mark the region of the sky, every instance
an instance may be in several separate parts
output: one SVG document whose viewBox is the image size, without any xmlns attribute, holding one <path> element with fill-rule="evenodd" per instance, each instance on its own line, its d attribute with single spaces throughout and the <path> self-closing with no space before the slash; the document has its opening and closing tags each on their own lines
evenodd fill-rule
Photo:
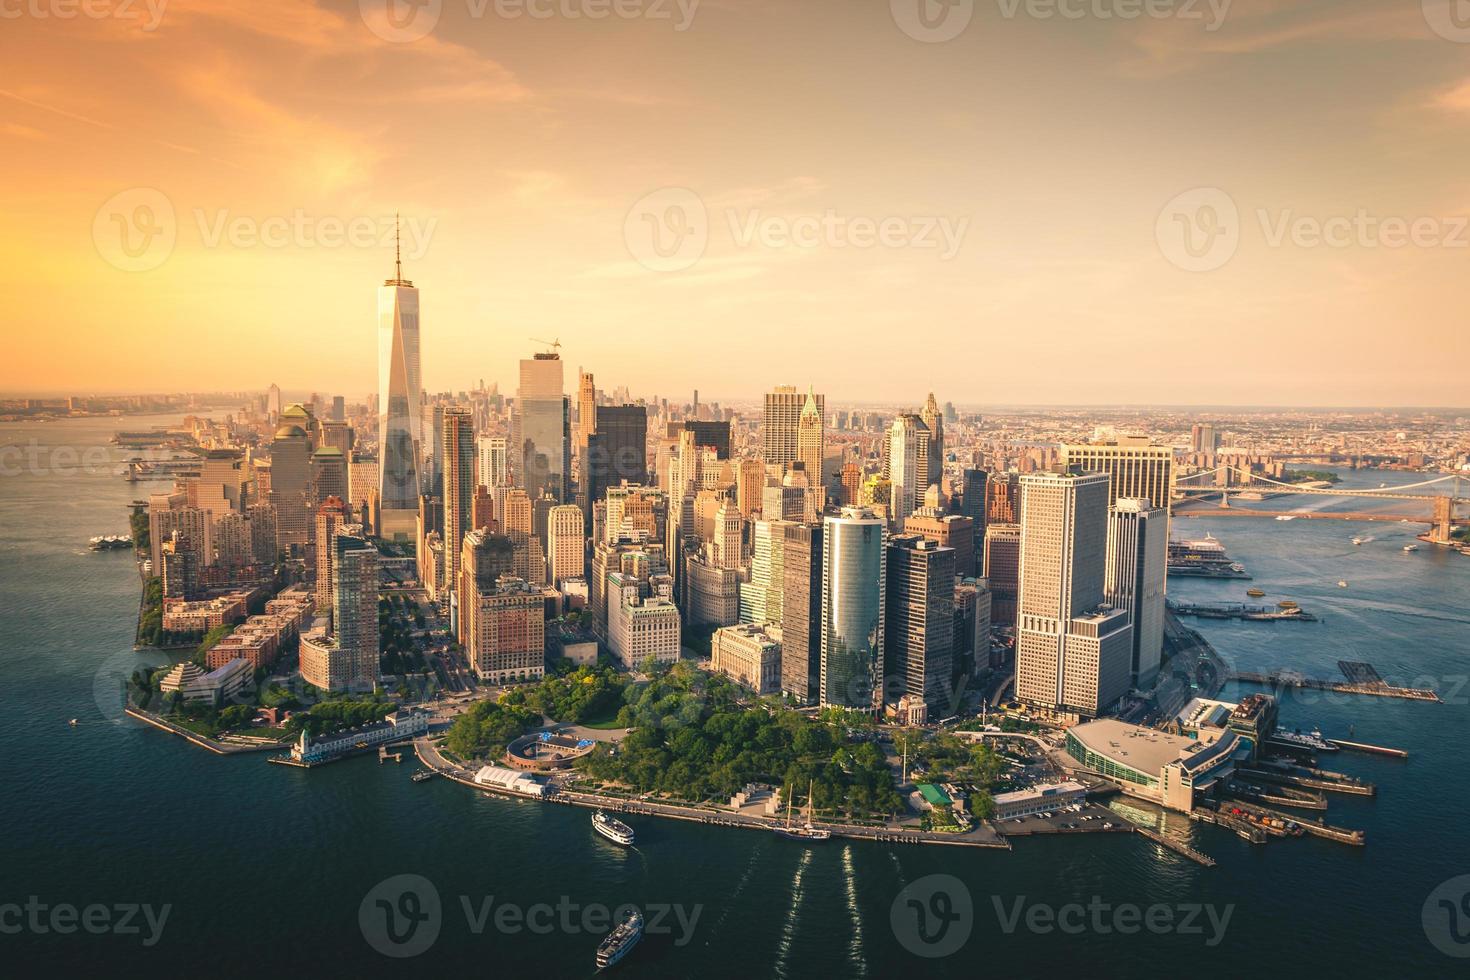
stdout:
<svg viewBox="0 0 1470 980">
<path fill-rule="evenodd" d="M 779 383 L 813 385 L 833 400 L 1035 404 L 1469 405 L 1470 13 L 1448 0 L 312 0 L 0 0 L 1 287 L 7 299 L 0 391 L 106 392 L 264 389 L 366 395 L 376 386 L 376 288 L 393 273 L 393 216 L 399 213 L 404 275 L 420 288 L 424 385 L 433 391 L 515 384 L 517 361 L 559 338 L 565 360 L 637 395 L 748 397 Z"/>
</svg>

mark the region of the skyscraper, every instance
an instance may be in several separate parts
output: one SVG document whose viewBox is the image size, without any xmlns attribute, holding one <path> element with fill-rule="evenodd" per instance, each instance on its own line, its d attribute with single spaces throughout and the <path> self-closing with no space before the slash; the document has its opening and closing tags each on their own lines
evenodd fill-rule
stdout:
<svg viewBox="0 0 1470 980">
<path fill-rule="evenodd" d="M 319 508 L 316 515 L 315 544 L 316 565 L 315 572 L 315 609 L 329 617 L 333 609 L 333 563 L 336 536 L 346 519 L 346 512 L 342 500 L 331 496 Z"/>
<path fill-rule="evenodd" d="M 589 437 L 596 429 L 596 389 L 593 373 L 579 370 L 578 403 L 577 448 L 579 453 L 586 452 Z"/>
<path fill-rule="evenodd" d="M 592 503 L 603 498 L 608 488 L 626 483 L 642 484 L 647 482 L 647 441 L 648 419 L 645 405 L 595 406 L 593 429 L 581 457 L 580 489 L 585 512 L 589 516 Z"/>
<path fill-rule="evenodd" d="M 1168 446 L 1153 444 L 1147 436 L 1125 435 L 1106 442 L 1061 446 L 1061 464 L 1085 472 L 1105 472 L 1110 478 L 1108 501 L 1109 507 L 1120 498 L 1139 498 L 1148 500 L 1167 511 L 1173 490 L 1173 449 Z"/>
<path fill-rule="evenodd" d="M 895 703 L 906 693 L 922 698 L 934 718 L 951 714 L 954 629 L 955 551 L 917 533 L 890 536 L 887 547 L 885 634 L 885 682 L 882 696 L 886 702 Z"/>
<path fill-rule="evenodd" d="M 881 675 L 884 668 L 886 556 L 886 533 L 883 521 L 862 508 L 844 508 L 839 516 L 826 516 L 823 523 L 820 704 L 876 712 L 881 691 Z"/>
<path fill-rule="evenodd" d="M 823 483 L 824 425 L 824 417 L 813 393 L 808 391 L 798 422 L 797 441 L 797 461 L 803 464 L 810 486 L 814 487 Z"/>
<path fill-rule="evenodd" d="M 1108 478 L 1105 474 L 1041 473 L 1022 476 L 1022 518 L 1017 635 L 1016 695 L 1021 701 L 1065 715 L 1095 717 L 1120 699 L 1129 689 L 1132 641 L 1127 612 L 1104 605 L 1108 526 Z"/>
<path fill-rule="evenodd" d="M 901 414 L 895 418 L 889 429 L 888 448 L 889 471 L 888 476 L 891 487 L 891 519 L 900 522 L 912 513 L 919 504 L 929 483 L 927 474 L 929 433 L 922 419 L 916 414 Z"/>
<path fill-rule="evenodd" d="M 378 615 L 378 551 L 363 538 L 339 533 L 335 539 L 332 561 L 333 597 L 330 631 L 316 631 L 301 638 L 300 665 L 303 679 L 309 684 L 328 690 L 371 691 L 376 686 L 379 648 Z"/>
<path fill-rule="evenodd" d="M 942 483 L 943 467 L 944 441 L 943 425 L 944 419 L 933 393 L 929 392 L 925 406 L 919 414 L 928 432 L 928 442 L 924 453 L 928 469 L 924 475 L 925 487 Z"/>
<path fill-rule="evenodd" d="M 443 468 L 443 535 L 445 559 L 445 580 L 451 589 L 457 588 L 463 536 L 473 529 L 473 508 L 475 488 L 475 448 L 472 413 L 466 409 L 449 408 L 443 412 L 443 444 L 441 454 Z"/>
<path fill-rule="evenodd" d="M 510 479 L 507 438 L 503 436 L 491 436 L 483 435 L 477 438 L 478 461 L 477 482 L 490 490 L 510 485 Z"/>
<path fill-rule="evenodd" d="M 989 581 L 992 594 L 992 620 L 995 626 L 1014 627 L 1017 621 L 1021 529 L 1018 523 L 992 523 L 987 528 L 983 546 L 982 575 Z"/>
<path fill-rule="evenodd" d="M 825 413 L 824 395 L 801 395 L 794 386 L 781 385 L 765 395 L 762 425 L 762 442 L 764 463 L 785 468 L 799 458 L 799 429 L 802 412 L 808 399 L 814 398 L 819 416 Z"/>
<path fill-rule="evenodd" d="M 379 493 L 382 531 L 384 537 L 405 538 L 414 534 L 418 498 L 421 488 L 418 464 L 422 447 L 421 430 L 422 380 L 419 350 L 419 291 L 401 274 L 401 260 L 395 243 L 395 275 L 378 290 L 379 383 L 378 388 Z"/>
<path fill-rule="evenodd" d="M 566 502 L 570 460 L 569 405 L 564 392 L 562 360 L 556 352 L 536 353 L 532 359 L 520 361 L 520 382 L 515 419 L 516 435 L 516 456 L 519 481 L 534 499 L 547 492 L 559 502 Z"/>
<path fill-rule="evenodd" d="M 558 585 L 565 579 L 585 577 L 585 537 L 582 509 L 575 505 L 565 504 L 552 507 L 548 516 L 547 539 L 547 555 L 551 584 Z"/>
<path fill-rule="evenodd" d="M 961 514 L 969 518 L 973 525 L 976 544 L 974 574 L 980 574 L 980 560 L 987 522 L 987 502 L 989 478 L 987 471 L 977 468 L 966 468 L 961 472 L 963 481 L 960 510 Z M 961 575 L 970 575 L 971 571 L 962 567 L 958 570 Z"/>
<path fill-rule="evenodd" d="M 780 621 L 783 634 L 781 680 L 782 691 L 804 705 L 818 704 L 821 667 L 823 552 L 823 524 L 784 523 L 784 583 Z"/>
<path fill-rule="evenodd" d="M 271 444 L 271 486 L 269 500 L 276 508 L 278 548 L 282 552 L 299 551 L 307 545 L 311 532 L 309 511 L 311 496 L 310 442 L 305 429 L 294 422 L 286 421 L 277 430 Z"/>
<path fill-rule="evenodd" d="M 1146 500 L 1126 497 L 1118 499 L 1109 514 L 1107 571 L 1105 585 L 1105 596 L 1110 606 L 1127 611 L 1132 629 L 1131 675 L 1133 687 L 1147 688 L 1153 683 L 1161 663 L 1165 607 L 1165 587 L 1168 540 L 1166 513 Z"/>
</svg>

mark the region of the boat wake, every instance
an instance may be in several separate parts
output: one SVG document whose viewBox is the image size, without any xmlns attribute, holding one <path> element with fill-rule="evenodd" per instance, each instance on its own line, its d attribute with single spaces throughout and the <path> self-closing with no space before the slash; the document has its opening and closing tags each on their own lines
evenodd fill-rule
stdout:
<svg viewBox="0 0 1470 980">
<path fill-rule="evenodd" d="M 791 884 L 792 894 L 790 907 L 784 919 L 781 938 L 778 943 L 777 958 L 773 968 L 774 976 L 787 977 L 786 963 L 795 935 L 795 929 L 803 894 L 803 879 L 811 860 L 812 850 L 803 850 Z"/>
<path fill-rule="evenodd" d="M 844 871 L 848 911 L 852 924 L 852 937 L 849 944 L 849 951 L 853 976 L 866 976 L 866 963 L 862 942 L 863 926 L 860 908 L 857 898 L 854 869 L 850 844 L 844 848 L 842 857 Z"/>
</svg>

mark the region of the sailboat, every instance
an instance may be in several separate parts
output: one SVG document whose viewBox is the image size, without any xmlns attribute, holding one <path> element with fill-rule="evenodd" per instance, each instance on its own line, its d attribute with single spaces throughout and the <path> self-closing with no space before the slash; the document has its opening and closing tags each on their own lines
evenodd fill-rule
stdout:
<svg viewBox="0 0 1470 980">
<path fill-rule="evenodd" d="M 829 840 L 832 833 L 828 830 L 815 827 L 812 822 L 813 790 L 814 780 L 810 785 L 804 825 L 793 825 L 791 821 L 792 814 L 791 805 L 792 800 L 788 799 L 787 815 L 785 824 L 774 826 L 773 830 L 777 835 L 788 839 L 811 842 Z"/>
</svg>

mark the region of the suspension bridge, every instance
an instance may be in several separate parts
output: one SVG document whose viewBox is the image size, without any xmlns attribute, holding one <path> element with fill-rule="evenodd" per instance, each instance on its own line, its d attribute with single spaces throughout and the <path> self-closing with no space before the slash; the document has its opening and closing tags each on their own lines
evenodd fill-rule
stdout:
<svg viewBox="0 0 1470 980">
<path fill-rule="evenodd" d="M 1352 490 L 1318 485 L 1298 485 L 1265 477 L 1242 467 L 1228 464 L 1178 479 L 1175 485 L 1175 513 L 1197 511 L 1209 497 L 1218 496 L 1220 501 L 1214 513 L 1243 517 L 1321 519 L 1410 522 L 1432 525 L 1431 541 L 1449 543 L 1458 508 L 1470 502 L 1460 485 L 1466 478 L 1458 474 L 1450 474 L 1406 485 Z M 1229 497 L 1241 494 L 1260 496 L 1285 494 L 1380 500 L 1412 501 L 1427 505 L 1429 512 L 1393 513 L 1384 510 L 1362 511 L 1281 511 L 1256 508 L 1231 509 Z M 1448 483 L 1448 493 L 1411 492 Z M 1199 482 L 1211 478 L 1211 485 Z"/>
</svg>

